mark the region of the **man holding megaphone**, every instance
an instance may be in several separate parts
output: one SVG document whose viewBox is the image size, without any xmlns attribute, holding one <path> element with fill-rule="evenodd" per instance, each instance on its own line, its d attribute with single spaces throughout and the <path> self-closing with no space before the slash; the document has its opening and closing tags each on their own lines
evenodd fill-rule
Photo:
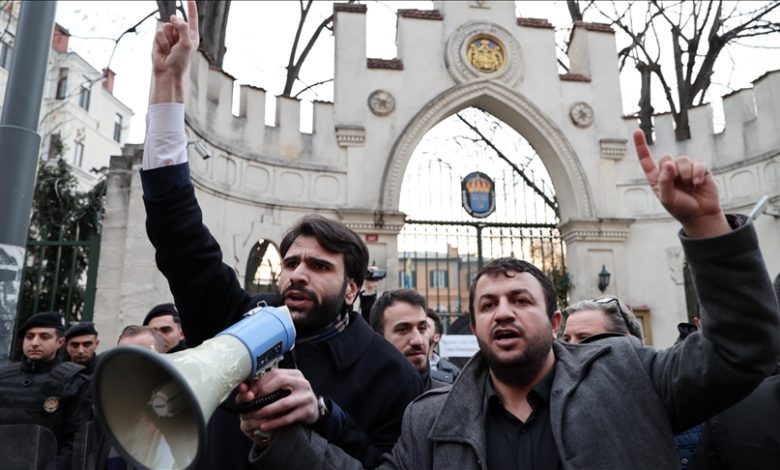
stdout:
<svg viewBox="0 0 780 470">
<path fill-rule="evenodd" d="M 297 334 L 294 360 L 284 359 L 282 367 L 266 373 L 259 381 L 263 394 L 283 389 L 291 393 L 260 411 L 267 418 L 258 431 L 271 436 L 275 430 L 293 423 L 307 424 L 368 467 L 378 464 L 383 452 L 390 450 L 400 433 L 401 418 L 406 405 L 422 391 L 421 378 L 398 351 L 380 337 L 351 308 L 363 283 L 368 263 L 368 250 L 359 236 L 342 224 L 316 215 L 306 216 L 288 230 L 280 244 L 282 269 L 279 281 L 280 296 L 250 296 L 241 286 L 232 268 L 223 263 L 218 243 L 204 225 L 190 178 L 187 160 L 187 138 L 184 127 L 183 78 L 199 42 L 197 9 L 193 0 L 188 2 L 188 21 L 174 17 L 156 33 L 153 50 L 153 79 L 142 175 L 149 238 L 155 248 L 157 265 L 169 282 L 188 342 L 194 347 L 239 320 L 261 300 L 273 305 L 285 304 L 290 311 Z M 198 468 L 245 468 L 252 443 L 240 431 L 238 417 L 217 411 L 210 423 L 207 450 Z"/>
</svg>

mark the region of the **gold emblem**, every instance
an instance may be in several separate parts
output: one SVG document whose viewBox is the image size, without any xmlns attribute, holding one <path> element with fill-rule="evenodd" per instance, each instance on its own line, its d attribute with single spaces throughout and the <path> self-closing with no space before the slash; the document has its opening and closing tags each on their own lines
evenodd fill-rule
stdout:
<svg viewBox="0 0 780 470">
<path fill-rule="evenodd" d="M 56 412 L 59 407 L 59 397 L 53 396 L 45 398 L 43 405 L 45 411 L 50 414 Z"/>
<path fill-rule="evenodd" d="M 466 54 L 468 62 L 478 71 L 485 74 L 489 74 L 497 72 L 503 68 L 506 62 L 504 49 L 497 39 L 490 36 L 480 35 L 473 38 L 469 43 Z"/>
</svg>

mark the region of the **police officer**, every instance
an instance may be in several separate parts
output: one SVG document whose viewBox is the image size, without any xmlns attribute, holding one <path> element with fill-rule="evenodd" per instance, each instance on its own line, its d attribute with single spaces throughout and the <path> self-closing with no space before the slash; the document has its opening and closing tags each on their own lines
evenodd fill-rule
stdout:
<svg viewBox="0 0 780 470">
<path fill-rule="evenodd" d="M 87 374 L 91 375 L 94 371 L 96 360 L 96 351 L 99 345 L 98 333 L 93 322 L 73 323 L 65 333 L 65 345 L 69 360 L 75 363 L 83 365 Z"/>
<path fill-rule="evenodd" d="M 58 359 L 57 352 L 64 344 L 64 317 L 58 312 L 44 312 L 33 315 L 23 324 L 18 333 L 23 339 L 23 357 L 20 363 L 10 363 L 0 366 L 0 424 L 36 424 L 51 430 L 57 441 L 56 469 L 70 469 L 74 439 L 79 429 L 92 417 L 88 394 L 88 377 L 84 374 L 84 366 L 71 362 L 63 362 Z"/>
<path fill-rule="evenodd" d="M 158 304 L 148 312 L 143 322 L 143 326 L 149 326 L 161 333 L 165 340 L 166 344 L 166 353 L 174 353 L 187 349 L 187 346 L 181 324 L 181 320 L 178 311 L 173 303 Z"/>
</svg>

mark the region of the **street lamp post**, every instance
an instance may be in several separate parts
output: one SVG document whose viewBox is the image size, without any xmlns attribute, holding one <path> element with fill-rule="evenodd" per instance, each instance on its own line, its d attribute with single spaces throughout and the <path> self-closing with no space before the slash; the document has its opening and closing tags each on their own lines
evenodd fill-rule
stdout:
<svg viewBox="0 0 780 470">
<path fill-rule="evenodd" d="M 21 273 L 23 265 L 41 137 L 38 133 L 38 128 L 55 15 L 56 1 L 28 1 L 21 3 L 15 47 L 10 66 L 0 126 L 0 360 L 7 359 L 9 355 L 21 286 Z"/>
</svg>

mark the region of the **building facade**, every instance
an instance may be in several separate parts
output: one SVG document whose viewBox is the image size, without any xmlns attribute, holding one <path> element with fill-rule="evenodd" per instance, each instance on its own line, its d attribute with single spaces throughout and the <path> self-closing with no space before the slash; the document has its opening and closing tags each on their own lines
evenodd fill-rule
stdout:
<svg viewBox="0 0 780 470">
<path fill-rule="evenodd" d="M 47 78 L 40 118 L 39 132 L 41 136 L 41 158 L 45 160 L 61 157 L 70 163 L 82 189 L 89 189 L 97 180 L 100 175 L 92 171 L 108 167 L 110 156 L 121 153 L 121 148 L 127 141 L 128 130 L 133 113 L 129 107 L 113 96 L 114 73 L 110 70 L 98 71 L 76 52 L 69 50 L 69 32 L 59 24 L 55 24 Z M 0 100 L 4 99 L 8 72 L 14 52 L 14 43 L 20 2 L 7 2 L 0 14 L 0 24 L 3 29 L 0 39 Z"/>
<path fill-rule="evenodd" d="M 398 210 L 403 177 L 415 146 L 433 126 L 462 109 L 477 106 L 502 120 L 528 140 L 548 170 L 560 208 L 560 236 L 565 246 L 566 264 L 573 286 L 571 301 L 601 296 L 597 276 L 604 265 L 612 275 L 604 294 L 619 296 L 625 303 L 639 308 L 656 346 L 669 346 L 677 336 L 676 323 L 687 320 L 685 262 L 677 236 L 678 224 L 666 214 L 648 186 L 629 141 L 637 120 L 623 117 L 614 33 L 607 25 L 576 23 L 570 40 L 570 72 L 561 75 L 556 62 L 555 30 L 546 20 L 515 17 L 514 2 L 473 1 L 453 2 L 435 1 L 433 10 L 400 10 L 397 16 L 397 58 L 389 60 L 366 57 L 366 5 L 335 4 L 335 55 L 334 103 L 315 102 L 313 133 L 301 133 L 299 101 L 277 97 L 275 126 L 265 126 L 266 91 L 245 85 L 233 96 L 234 78 L 198 57 L 191 67 L 186 93 L 187 131 L 192 141 L 199 141 L 211 158 L 203 159 L 191 146 L 190 161 L 192 177 L 207 225 L 222 246 L 225 261 L 246 279 L 258 240 L 280 240 L 285 229 L 306 213 L 315 212 L 342 221 L 367 239 L 372 261 L 387 269 L 386 289 L 396 287 L 408 266 L 397 242 L 406 216 Z M 654 154 L 687 154 L 703 158 L 712 168 L 728 212 L 748 212 L 760 196 L 769 195 L 771 205 L 780 203 L 780 135 L 775 117 L 780 111 L 780 72 L 770 72 L 754 82 L 753 87 L 724 97 L 726 130 L 715 134 L 709 105 L 691 111 L 692 140 L 676 142 L 670 115 L 656 116 Z M 166 283 L 154 266 L 153 252 L 143 230 L 144 211 L 137 172 L 141 162 L 140 149 L 130 148 L 113 160 L 95 318 L 102 332 L 118 332 L 125 324 L 138 323 L 150 306 L 170 298 Z M 437 267 L 421 267 L 412 259 L 408 270 L 417 272 L 416 286 L 434 286 L 451 303 L 457 300 L 462 310 L 470 269 L 456 271 L 450 256 Z M 772 276 L 780 270 L 780 219 L 761 215 L 755 222 Z M 235 100 L 239 102 L 238 116 L 232 113 Z"/>
</svg>

